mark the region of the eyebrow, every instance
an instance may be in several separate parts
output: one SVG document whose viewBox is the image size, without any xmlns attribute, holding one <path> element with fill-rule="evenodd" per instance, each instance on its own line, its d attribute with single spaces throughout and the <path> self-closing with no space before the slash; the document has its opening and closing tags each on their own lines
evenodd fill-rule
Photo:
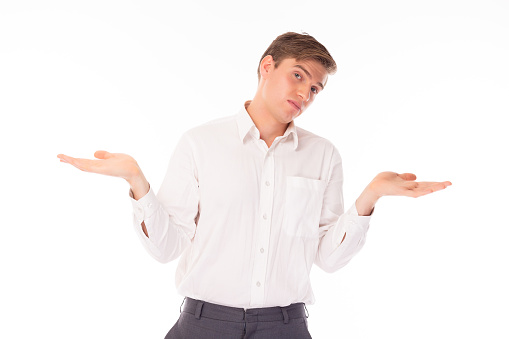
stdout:
<svg viewBox="0 0 509 339">
<path fill-rule="evenodd" d="M 312 79 L 312 77 L 309 71 L 302 66 L 297 64 L 297 65 L 294 66 L 301 69 L 302 69 L 308 77 Z M 324 85 L 320 82 L 316 83 L 321 87 L 322 91 L 324 89 Z"/>
</svg>

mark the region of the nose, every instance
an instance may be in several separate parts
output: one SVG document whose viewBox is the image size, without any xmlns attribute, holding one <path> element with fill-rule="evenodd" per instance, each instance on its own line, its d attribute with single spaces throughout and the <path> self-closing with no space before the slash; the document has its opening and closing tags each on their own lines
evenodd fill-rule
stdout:
<svg viewBox="0 0 509 339">
<path fill-rule="evenodd" d="M 308 102 L 310 98 L 310 94 L 311 90 L 305 86 L 300 86 L 298 90 L 298 95 L 304 102 Z"/>
</svg>

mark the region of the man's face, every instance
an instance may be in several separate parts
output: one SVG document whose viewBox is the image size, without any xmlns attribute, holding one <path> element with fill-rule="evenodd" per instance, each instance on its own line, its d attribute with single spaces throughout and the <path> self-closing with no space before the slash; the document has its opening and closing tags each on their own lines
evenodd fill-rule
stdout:
<svg viewBox="0 0 509 339">
<path fill-rule="evenodd" d="M 316 61 L 310 60 L 298 61 L 294 59 L 283 59 L 275 69 L 273 60 L 269 66 L 262 64 L 266 72 L 261 71 L 265 82 L 262 93 L 266 107 L 274 119 L 281 123 L 288 123 L 303 113 L 306 108 L 310 106 L 318 93 L 322 90 L 327 80 L 328 73 L 324 67 Z"/>
</svg>

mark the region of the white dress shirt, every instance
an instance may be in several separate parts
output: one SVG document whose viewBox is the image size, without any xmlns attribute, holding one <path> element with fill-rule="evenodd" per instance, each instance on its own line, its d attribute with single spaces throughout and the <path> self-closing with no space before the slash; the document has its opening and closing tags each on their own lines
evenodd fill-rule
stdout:
<svg viewBox="0 0 509 339">
<path fill-rule="evenodd" d="M 175 280 L 178 293 L 184 296 L 228 306 L 244 308 L 283 306 L 298 302 L 313 304 L 315 300 L 310 283 L 310 271 L 313 263 L 328 272 L 336 271 L 348 263 L 364 244 L 370 217 L 358 215 L 354 204 L 348 211 L 344 211 L 342 189 L 343 178 L 341 157 L 331 142 L 290 123 L 284 135 L 276 138 L 269 149 L 244 107 L 238 114 L 209 122 L 185 132 L 178 143 L 170 160 L 166 175 L 157 194 L 150 188 L 149 192 L 137 201 L 130 195 L 134 210 L 134 227 L 145 249 L 157 260 L 164 263 L 180 257 Z M 144 220 L 149 237 L 143 233 L 141 224 Z"/>
</svg>

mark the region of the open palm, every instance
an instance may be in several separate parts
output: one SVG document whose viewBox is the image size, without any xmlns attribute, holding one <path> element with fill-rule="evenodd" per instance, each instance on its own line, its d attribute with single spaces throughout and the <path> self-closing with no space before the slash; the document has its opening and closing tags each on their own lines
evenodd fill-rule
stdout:
<svg viewBox="0 0 509 339">
<path fill-rule="evenodd" d="M 380 172 L 369 185 L 370 189 L 380 197 L 389 195 L 398 196 L 418 197 L 444 189 L 452 183 L 448 181 L 440 182 L 416 182 L 416 175 L 411 173 L 404 173 L 400 174 L 392 172 Z"/>
<path fill-rule="evenodd" d="M 62 154 L 57 155 L 61 162 L 68 163 L 83 171 L 112 176 L 123 178 L 129 181 L 138 175 L 141 171 L 137 163 L 134 158 L 126 154 L 120 153 L 108 153 L 110 152 L 100 150 L 95 152 L 94 155 L 98 160 L 94 160 L 78 158 L 75 158 Z"/>
</svg>

